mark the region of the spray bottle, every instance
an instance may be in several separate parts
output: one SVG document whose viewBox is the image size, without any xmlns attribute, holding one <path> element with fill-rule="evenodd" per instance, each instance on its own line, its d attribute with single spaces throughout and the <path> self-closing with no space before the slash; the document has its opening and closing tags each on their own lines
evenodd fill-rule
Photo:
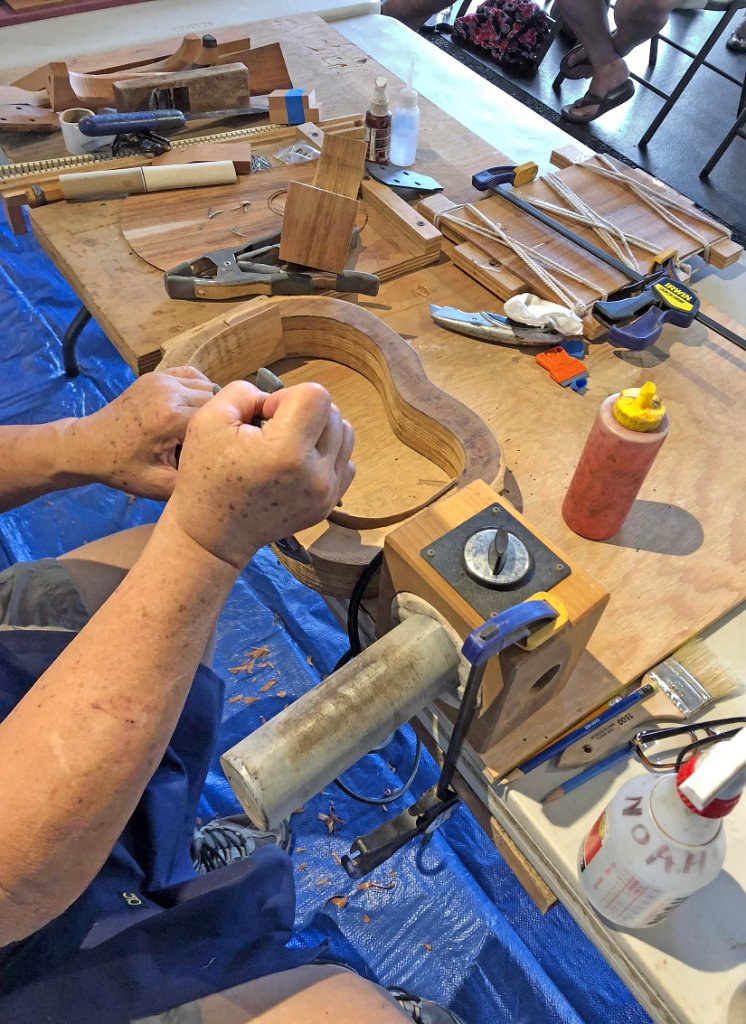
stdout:
<svg viewBox="0 0 746 1024">
<path fill-rule="evenodd" d="M 588 901 L 600 915 L 613 924 L 628 928 L 644 928 L 658 923 L 689 896 L 711 882 L 721 870 L 725 855 L 725 837 L 722 820 L 735 806 L 746 783 L 746 727 L 730 739 L 717 743 L 713 748 L 686 761 L 676 773 L 640 776 L 623 785 L 582 842 L 579 858 L 580 881 Z"/>
<path fill-rule="evenodd" d="M 654 384 L 648 381 L 640 388 L 632 388 L 610 396 L 603 402 L 587 440 L 564 500 L 561 513 L 567 525 L 578 535 L 593 540 L 605 540 L 617 533 L 626 518 L 648 472 L 668 433 L 669 419 Z"/>
<path fill-rule="evenodd" d="M 365 137 L 367 144 L 366 160 L 381 164 L 388 163 L 390 149 L 392 116 L 390 112 L 387 91 L 387 82 L 384 77 L 380 76 L 375 79 L 375 88 L 370 107 L 366 113 L 365 122 Z"/>
<path fill-rule="evenodd" d="M 415 163 L 417 143 L 420 121 L 420 112 L 418 104 L 418 95 L 413 86 L 413 59 L 410 63 L 407 86 L 402 90 L 392 116 L 392 131 L 390 161 L 395 166 L 408 167 Z"/>
</svg>

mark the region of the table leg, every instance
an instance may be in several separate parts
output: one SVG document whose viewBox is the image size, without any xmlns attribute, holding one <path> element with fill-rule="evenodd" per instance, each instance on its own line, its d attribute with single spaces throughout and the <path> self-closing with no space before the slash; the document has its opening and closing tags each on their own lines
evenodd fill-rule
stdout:
<svg viewBox="0 0 746 1024">
<path fill-rule="evenodd" d="M 68 326 L 62 339 L 62 350 L 65 373 L 70 379 L 79 375 L 79 367 L 75 356 L 76 343 L 81 332 L 90 320 L 92 314 L 82 305 Z"/>
</svg>

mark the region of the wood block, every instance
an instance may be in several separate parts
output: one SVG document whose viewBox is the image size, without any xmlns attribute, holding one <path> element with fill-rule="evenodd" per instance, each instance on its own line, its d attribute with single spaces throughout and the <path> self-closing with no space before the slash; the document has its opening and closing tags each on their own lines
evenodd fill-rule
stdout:
<svg viewBox="0 0 746 1024">
<path fill-rule="evenodd" d="M 46 90 L 52 110 L 59 112 L 80 106 L 80 100 L 71 85 L 67 65 L 63 62 L 51 62 L 47 68 Z"/>
<path fill-rule="evenodd" d="M 482 707 L 467 736 L 470 746 L 481 755 L 486 767 L 503 774 L 540 748 L 546 740 L 545 726 L 531 726 L 534 715 L 556 709 L 557 733 L 573 723 L 564 719 L 562 693 L 608 601 L 609 595 L 511 506 L 480 480 L 454 494 L 448 495 L 388 535 L 385 542 L 385 560 L 393 593 L 409 592 L 425 600 L 445 616 L 463 638 L 485 619 L 445 581 L 421 552 L 445 534 L 480 511 L 501 505 L 551 550 L 559 562 L 570 567 L 572 573 L 552 587 L 550 593 L 566 607 L 568 622 L 533 651 L 526 651 L 513 645 L 488 663 L 482 686 Z M 603 701 L 605 694 L 593 692 L 589 685 L 588 711 Z M 383 590 L 379 617 L 385 630 L 389 617 Z"/>
<path fill-rule="evenodd" d="M 233 108 L 248 107 L 250 103 L 249 72 L 243 64 L 232 63 L 226 65 L 162 74 L 140 76 L 113 83 L 114 102 L 118 111 L 125 112 L 164 109 L 177 109 L 189 114 Z"/>
<path fill-rule="evenodd" d="M 364 169 L 364 165 L 367 148 L 365 141 L 352 139 L 337 135 L 329 135 L 324 138 L 320 157 L 318 161 L 313 181 L 314 187 L 346 196 L 351 199 L 357 198 Z"/>
<path fill-rule="evenodd" d="M 24 234 L 28 232 L 28 226 L 25 218 L 23 209 L 26 204 L 26 197 L 25 190 L 17 190 L 14 192 L 7 192 L 2 194 L 2 200 L 7 220 L 13 234 L 18 235 Z"/>
<path fill-rule="evenodd" d="M 251 173 L 251 143 L 243 140 L 238 140 L 234 142 L 214 143 L 200 143 L 168 152 L 152 160 L 152 166 L 222 161 L 228 160 L 233 162 L 237 174 L 246 175 Z"/>
<path fill-rule="evenodd" d="M 264 46 L 256 47 L 249 50 L 246 55 L 246 65 L 249 70 L 252 95 L 266 95 L 277 89 L 288 89 L 294 87 L 283 55 L 282 49 L 279 43 L 271 43 Z"/>
<path fill-rule="evenodd" d="M 422 246 L 426 253 L 440 252 L 443 239 L 441 232 L 391 189 L 372 178 L 365 178 L 361 184 L 361 197 L 365 202 L 367 209 L 376 211 L 396 221 L 399 229 L 412 242 Z"/>
<path fill-rule="evenodd" d="M 592 155 L 590 150 L 576 143 L 570 143 L 556 149 L 551 152 L 550 157 L 550 163 L 554 166 L 561 169 L 582 162 Z"/>
<path fill-rule="evenodd" d="M 321 119 L 320 109 L 316 100 L 315 91 L 306 92 L 302 89 L 276 89 L 269 94 L 269 115 L 270 123 L 296 125 L 306 123 L 318 124 Z"/>
<path fill-rule="evenodd" d="M 454 247 L 452 255 L 452 260 L 455 265 L 502 300 L 505 300 L 515 295 L 525 292 L 526 286 L 525 281 L 503 266 L 496 260 L 486 255 L 467 241 Z"/>
<path fill-rule="evenodd" d="M 744 248 L 729 238 L 727 238 L 710 245 L 708 262 L 718 269 L 723 269 L 739 261 Z"/>
<path fill-rule="evenodd" d="M 285 261 L 338 274 L 345 268 L 359 204 L 356 200 L 292 180 L 288 185 L 280 247 L 280 258 Z"/>
</svg>

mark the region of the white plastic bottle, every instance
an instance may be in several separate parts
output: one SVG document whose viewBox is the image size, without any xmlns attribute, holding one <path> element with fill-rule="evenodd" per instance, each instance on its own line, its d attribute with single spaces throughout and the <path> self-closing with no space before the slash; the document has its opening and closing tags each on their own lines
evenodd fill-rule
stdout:
<svg viewBox="0 0 746 1024">
<path fill-rule="evenodd" d="M 391 164 L 401 167 L 408 167 L 415 163 L 420 120 L 420 112 L 418 104 L 418 94 L 413 88 L 413 63 L 410 63 L 410 68 L 407 86 L 401 91 L 392 116 L 392 134 L 389 160 Z"/>
<path fill-rule="evenodd" d="M 580 881 L 588 901 L 600 915 L 613 924 L 628 928 L 641 928 L 654 925 L 688 897 L 711 882 L 721 870 L 725 854 L 725 837 L 722 820 L 737 803 L 745 781 L 742 773 L 733 778 L 704 809 L 698 810 L 681 791 L 682 786 L 695 770 L 701 759 L 699 754 L 685 763 L 677 774 L 648 775 L 633 779 L 621 787 L 583 841 L 579 856 Z"/>
</svg>

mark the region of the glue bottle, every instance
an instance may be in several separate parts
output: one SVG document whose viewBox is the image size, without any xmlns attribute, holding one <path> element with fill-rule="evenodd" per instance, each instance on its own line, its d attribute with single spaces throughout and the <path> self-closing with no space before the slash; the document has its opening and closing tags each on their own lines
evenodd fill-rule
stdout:
<svg viewBox="0 0 746 1024">
<path fill-rule="evenodd" d="M 565 522 L 576 534 L 592 540 L 605 540 L 617 533 L 623 524 L 655 458 L 668 433 L 669 418 L 653 383 L 648 381 L 640 388 L 631 388 L 610 396 L 603 402 L 587 440 L 564 499 L 562 513 Z"/>
<path fill-rule="evenodd" d="M 380 76 L 375 79 L 375 88 L 370 107 L 366 113 L 365 122 L 365 138 L 367 143 L 366 160 L 381 164 L 388 163 L 390 149 L 392 116 L 390 112 L 387 91 L 387 81 L 384 77 Z"/>
<path fill-rule="evenodd" d="M 420 112 L 418 104 L 418 95 L 413 86 L 413 60 L 410 64 L 407 86 L 401 91 L 392 116 L 392 134 L 391 139 L 390 162 L 394 165 L 401 167 L 408 167 L 415 163 L 420 120 Z"/>
<path fill-rule="evenodd" d="M 746 783 L 746 772 L 742 766 L 716 794 L 698 809 L 687 794 L 696 783 L 694 777 L 711 771 L 713 758 L 717 759 L 733 741 L 724 741 L 708 752 L 696 755 L 684 763 L 677 773 L 640 776 L 624 784 L 591 829 L 581 846 L 579 857 L 580 882 L 588 901 L 600 915 L 613 924 L 629 928 L 644 928 L 656 924 L 693 893 L 709 884 L 720 872 L 724 860 L 726 842 L 722 819 L 733 810 Z"/>
</svg>

